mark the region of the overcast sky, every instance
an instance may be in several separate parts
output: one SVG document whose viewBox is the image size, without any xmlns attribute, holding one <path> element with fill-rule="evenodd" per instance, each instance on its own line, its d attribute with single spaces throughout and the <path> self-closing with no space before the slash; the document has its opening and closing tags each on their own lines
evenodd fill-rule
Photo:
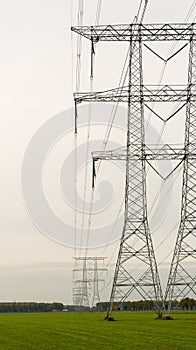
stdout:
<svg viewBox="0 0 196 350">
<path fill-rule="evenodd" d="M 71 25 L 77 25 L 77 1 L 63 0 L 9 0 L 1 1 L 0 24 L 0 44 L 1 48 L 0 61 L 1 133 L 1 173 L 0 190 L 1 196 L 0 207 L 0 261 L 1 265 L 0 274 L 0 301 L 24 300 L 45 301 L 60 301 L 71 304 L 72 294 L 72 258 L 74 254 L 73 248 L 57 243 L 43 235 L 38 228 L 34 226 L 25 208 L 21 188 L 21 168 L 25 152 L 32 137 L 41 127 L 45 123 L 57 114 L 73 107 L 73 100 L 72 95 L 75 88 L 76 51 L 77 37 L 70 32 Z M 48 201 L 55 212 L 59 211 L 59 215 L 73 227 L 74 217 L 74 211 L 66 204 L 58 202 L 55 191 L 55 183 L 59 180 L 57 160 L 63 163 L 62 154 L 66 159 L 73 150 L 74 144 L 74 137 L 71 130 L 67 135 L 68 139 L 63 141 L 59 152 L 62 157 L 58 158 L 58 142 L 54 150 L 55 154 L 48 155 L 48 162 L 45 166 L 45 182 L 44 187 Z M 104 90 L 117 85 L 125 56 L 125 46 L 113 46 L 107 49 L 104 43 L 103 50 L 99 49 L 96 59 L 95 80 L 95 87 Z M 145 23 L 183 22 L 194 0 L 150 0 L 145 18 Z M 103 0 L 100 18 L 100 24 L 114 23 L 130 23 L 136 13 L 139 1 L 135 0 L 125 0 L 121 1 Z M 82 60 L 81 77 L 81 90 L 89 88 L 89 43 L 84 42 L 83 47 L 84 55 Z M 94 24 L 97 5 L 97 0 L 84 0 L 83 24 Z M 100 255 L 104 254 L 110 259 L 117 246 L 117 242 L 103 252 L 103 248 L 92 250 L 91 254 Z M 116 183 L 119 193 L 123 190 L 117 177 Z M 80 142 L 84 142 L 85 132 L 83 126 Z M 116 166 L 116 176 L 120 177 L 122 170 Z M 115 206 L 110 213 L 115 221 L 116 211 Z M 195 9 L 189 19 L 190 23 L 196 15 Z M 72 185 L 72 181 L 68 177 L 66 181 Z M 103 171 L 103 176 L 107 179 L 107 174 Z M 165 251 L 170 243 L 166 242 Z M 104 215 L 100 221 L 107 219 Z M 98 132 L 103 135 L 103 129 Z M 65 146 L 65 155 L 62 151 Z M 73 117 L 72 112 L 68 116 Z M 110 223 L 104 222 L 104 226 Z M 122 141 L 124 137 L 122 132 Z"/>
</svg>

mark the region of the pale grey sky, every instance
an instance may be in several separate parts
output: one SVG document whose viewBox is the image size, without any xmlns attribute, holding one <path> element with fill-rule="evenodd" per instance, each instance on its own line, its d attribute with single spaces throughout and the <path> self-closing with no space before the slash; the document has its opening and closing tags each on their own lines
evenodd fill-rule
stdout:
<svg viewBox="0 0 196 350">
<path fill-rule="evenodd" d="M 76 34 L 71 38 L 70 26 L 77 25 L 77 1 L 65 0 L 7 0 L 6 2 L 1 0 L 0 25 L 0 43 L 1 47 L 0 64 L 0 81 L 1 139 L 1 172 L 0 191 L 1 195 L 0 210 L 0 287 L 0 301 L 11 300 L 60 301 L 71 304 L 72 294 L 71 280 L 72 276 L 72 262 L 73 250 L 57 243 L 47 238 L 34 226 L 26 212 L 21 193 L 20 177 L 22 160 L 29 141 L 42 124 L 58 113 L 73 106 L 72 94 L 75 87 L 76 51 Z M 122 50 L 116 46 L 108 47 L 104 44 L 103 48 L 99 48 L 96 58 L 95 81 L 95 87 L 103 90 L 117 85 L 125 55 L 125 48 L 122 44 Z M 145 18 L 145 23 L 183 22 L 193 0 L 150 0 Z M 137 11 L 139 0 L 125 0 L 121 1 L 103 0 L 100 24 L 115 23 L 130 23 Z M 44 184 L 46 192 L 52 183 L 51 190 L 46 195 L 54 210 L 59 211 L 59 215 L 65 215 L 64 220 L 68 220 L 69 224 L 73 225 L 73 212 L 67 206 L 64 212 L 64 202 L 58 204 L 58 198 L 52 188 L 55 182 L 58 187 L 57 162 L 51 152 L 46 165 L 47 179 Z M 81 75 L 81 90 L 89 88 L 89 43 L 84 42 Z M 84 24 L 95 24 L 97 0 L 84 0 Z M 72 151 L 74 143 L 70 132 L 67 141 L 69 145 L 65 152 L 66 157 Z M 110 259 L 117 246 L 115 243 L 104 252 L 106 256 Z M 103 249 L 92 250 L 92 254 L 98 255 L 103 253 Z M 167 240 L 163 252 L 167 252 L 171 242 Z M 171 212 L 165 227 L 170 230 Z M 108 164 L 103 172 L 103 177 L 107 178 Z M 194 10 L 189 20 L 191 22 L 196 14 Z M 58 159 L 58 143 L 54 151 Z M 60 153 L 62 157 L 63 148 L 66 143 L 62 143 Z M 81 130 L 80 142 L 84 141 L 83 135 Z M 71 3 L 73 3 L 73 14 L 71 17 Z M 175 186 L 181 184 L 179 179 Z M 120 183 L 118 191 L 122 190 Z M 112 262 L 116 261 L 114 256 Z"/>
</svg>

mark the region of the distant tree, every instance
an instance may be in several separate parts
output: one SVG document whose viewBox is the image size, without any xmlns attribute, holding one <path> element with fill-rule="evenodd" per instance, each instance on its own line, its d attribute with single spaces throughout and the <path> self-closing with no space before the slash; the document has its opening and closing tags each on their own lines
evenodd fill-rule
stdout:
<svg viewBox="0 0 196 350">
<path fill-rule="evenodd" d="M 51 305 L 52 310 L 61 311 L 63 310 L 64 306 L 62 303 L 53 302 Z"/>
<path fill-rule="evenodd" d="M 180 300 L 180 305 L 183 310 L 193 310 L 196 304 L 196 300 L 192 299 L 194 298 L 189 298 L 187 297 Z"/>
</svg>

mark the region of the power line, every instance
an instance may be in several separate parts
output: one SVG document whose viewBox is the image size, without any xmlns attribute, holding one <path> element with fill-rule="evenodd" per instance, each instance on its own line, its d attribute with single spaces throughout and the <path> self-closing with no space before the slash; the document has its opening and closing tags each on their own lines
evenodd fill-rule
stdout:
<svg viewBox="0 0 196 350">
<path fill-rule="evenodd" d="M 99 25 L 100 18 L 101 14 L 102 4 L 102 0 L 97 0 L 97 5 L 96 14 L 95 25 Z"/>
<path fill-rule="evenodd" d="M 78 214 L 77 187 L 77 175 L 78 159 L 77 150 L 78 146 L 77 133 L 77 120 L 75 120 L 75 125 L 74 146 L 75 150 L 74 155 L 74 208 L 74 257 L 76 257 L 77 253 L 77 234 L 78 218 Z M 78 36 L 77 41 L 77 53 L 76 74 L 76 91 L 78 92 L 80 89 L 80 84 L 81 64 L 82 42 L 82 38 Z M 78 7 L 77 22 L 78 26 L 83 24 L 83 0 L 78 0 Z M 71 24 L 73 20 L 73 1 L 71 1 Z M 73 48 L 73 43 L 71 39 L 72 45 L 72 50 Z M 72 61 L 73 59 L 73 53 L 72 55 Z M 72 76 L 73 78 L 73 74 L 72 72 Z M 75 259 L 74 262 L 75 264 Z"/>
</svg>

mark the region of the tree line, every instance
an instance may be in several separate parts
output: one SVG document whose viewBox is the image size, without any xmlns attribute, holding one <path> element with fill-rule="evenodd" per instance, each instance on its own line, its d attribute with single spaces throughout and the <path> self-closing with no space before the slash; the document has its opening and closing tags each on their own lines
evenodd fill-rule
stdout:
<svg viewBox="0 0 196 350">
<path fill-rule="evenodd" d="M 136 311 L 145 311 L 154 310 L 155 306 L 152 300 L 140 300 L 138 301 L 128 301 L 120 303 L 114 302 L 113 306 L 113 310 Z M 171 306 L 172 309 L 192 310 L 196 310 L 196 300 L 192 298 L 186 298 L 180 299 L 180 301 L 176 300 L 172 301 Z M 100 302 L 96 304 L 98 312 L 99 311 L 107 311 L 109 307 L 109 302 Z M 168 307 L 168 303 L 166 300 L 165 305 L 166 310 Z"/>
<path fill-rule="evenodd" d="M 56 302 L 50 303 L 45 303 L 27 302 L 0 302 L 0 311 L 1 313 L 12 312 L 44 312 L 61 311 L 64 309 L 64 305 L 61 303 Z"/>
<path fill-rule="evenodd" d="M 110 305 L 109 302 L 100 302 L 95 305 L 97 306 L 92 308 L 88 307 L 75 305 L 63 305 L 63 303 L 56 302 L 50 303 L 25 302 L 24 302 L 0 302 L 0 313 L 13 312 L 42 312 L 67 311 L 75 312 L 88 311 L 107 311 Z M 113 310 L 136 311 L 148 311 L 156 309 L 152 300 L 140 300 L 138 301 L 128 301 L 120 303 L 114 302 L 113 306 Z M 181 301 L 174 300 L 171 305 L 172 309 L 191 310 L 196 310 L 196 300 L 192 298 L 187 297 L 180 300 Z M 168 304 L 166 301 L 165 304 L 167 310 Z"/>
</svg>

